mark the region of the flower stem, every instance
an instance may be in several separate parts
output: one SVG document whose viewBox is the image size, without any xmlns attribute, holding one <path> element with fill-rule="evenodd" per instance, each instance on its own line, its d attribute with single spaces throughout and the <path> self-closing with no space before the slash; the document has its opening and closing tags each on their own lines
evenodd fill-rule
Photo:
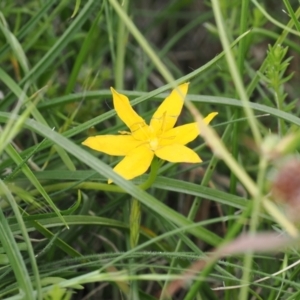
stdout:
<svg viewBox="0 0 300 300">
<path fill-rule="evenodd" d="M 138 243 L 140 226 L 141 212 L 141 206 L 140 202 L 135 198 L 132 198 L 131 203 L 130 222 L 130 246 L 132 250 Z"/>
<path fill-rule="evenodd" d="M 149 176 L 147 180 L 143 183 L 138 186 L 143 190 L 146 190 L 151 187 L 155 180 L 156 179 L 158 170 L 162 163 L 162 161 L 155 157 L 154 158 L 151 164 L 151 168 Z"/>
<path fill-rule="evenodd" d="M 141 205 L 140 201 L 135 198 L 132 198 L 131 203 L 131 207 L 129 224 L 130 228 L 130 245 L 131 249 L 135 247 L 138 243 L 140 227 L 141 213 Z M 138 186 L 142 189 L 145 190 L 151 187 L 157 176 L 157 172 L 162 162 L 155 157 L 152 162 L 151 166 L 151 170 L 148 178 L 145 182 Z"/>
</svg>

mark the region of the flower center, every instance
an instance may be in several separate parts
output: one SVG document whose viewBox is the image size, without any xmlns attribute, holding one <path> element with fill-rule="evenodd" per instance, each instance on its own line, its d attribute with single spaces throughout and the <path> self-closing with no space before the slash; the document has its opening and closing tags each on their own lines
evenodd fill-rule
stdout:
<svg viewBox="0 0 300 300">
<path fill-rule="evenodd" d="M 153 151 L 157 150 L 159 142 L 158 138 L 154 138 L 149 141 L 150 149 Z"/>
</svg>

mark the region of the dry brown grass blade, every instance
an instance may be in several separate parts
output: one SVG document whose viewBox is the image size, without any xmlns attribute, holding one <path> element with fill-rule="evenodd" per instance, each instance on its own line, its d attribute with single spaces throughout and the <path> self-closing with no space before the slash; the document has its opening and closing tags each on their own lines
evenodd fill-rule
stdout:
<svg viewBox="0 0 300 300">
<path fill-rule="evenodd" d="M 171 297 L 175 293 L 181 288 L 185 286 L 187 282 L 196 277 L 198 273 L 206 267 L 214 263 L 219 259 L 225 257 L 236 254 L 242 254 L 248 252 L 276 252 L 294 243 L 299 240 L 285 235 L 272 232 L 264 232 L 262 233 L 258 233 L 254 235 L 244 234 L 229 243 L 222 246 L 209 254 L 206 259 L 199 260 L 190 266 L 190 268 L 182 275 L 182 279 L 176 280 L 170 283 L 164 293 L 162 298 L 166 298 Z"/>
</svg>

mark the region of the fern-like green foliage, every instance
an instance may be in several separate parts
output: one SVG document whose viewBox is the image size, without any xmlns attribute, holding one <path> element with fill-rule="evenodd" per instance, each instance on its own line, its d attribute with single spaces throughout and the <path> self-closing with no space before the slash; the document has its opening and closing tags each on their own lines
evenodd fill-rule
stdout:
<svg viewBox="0 0 300 300">
<path fill-rule="evenodd" d="M 279 44 L 274 47 L 270 45 L 268 47 L 267 68 L 265 73 L 268 85 L 276 92 L 283 90 L 283 84 L 291 79 L 294 74 L 293 72 L 286 76 L 286 72 L 292 58 L 292 57 L 285 58 L 288 52 L 289 48 L 283 46 Z"/>
</svg>

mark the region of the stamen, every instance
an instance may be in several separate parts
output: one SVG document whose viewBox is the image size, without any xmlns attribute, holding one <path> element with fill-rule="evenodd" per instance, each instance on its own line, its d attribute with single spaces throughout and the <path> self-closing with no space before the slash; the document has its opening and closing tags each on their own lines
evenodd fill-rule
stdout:
<svg viewBox="0 0 300 300">
<path fill-rule="evenodd" d="M 131 133 L 126 131 L 118 131 L 119 134 L 124 135 L 131 135 Z"/>
<path fill-rule="evenodd" d="M 130 126 L 130 129 L 132 133 L 133 133 L 138 130 L 141 129 L 146 126 L 146 123 L 144 122 L 137 122 L 139 123 L 135 123 Z"/>
</svg>

